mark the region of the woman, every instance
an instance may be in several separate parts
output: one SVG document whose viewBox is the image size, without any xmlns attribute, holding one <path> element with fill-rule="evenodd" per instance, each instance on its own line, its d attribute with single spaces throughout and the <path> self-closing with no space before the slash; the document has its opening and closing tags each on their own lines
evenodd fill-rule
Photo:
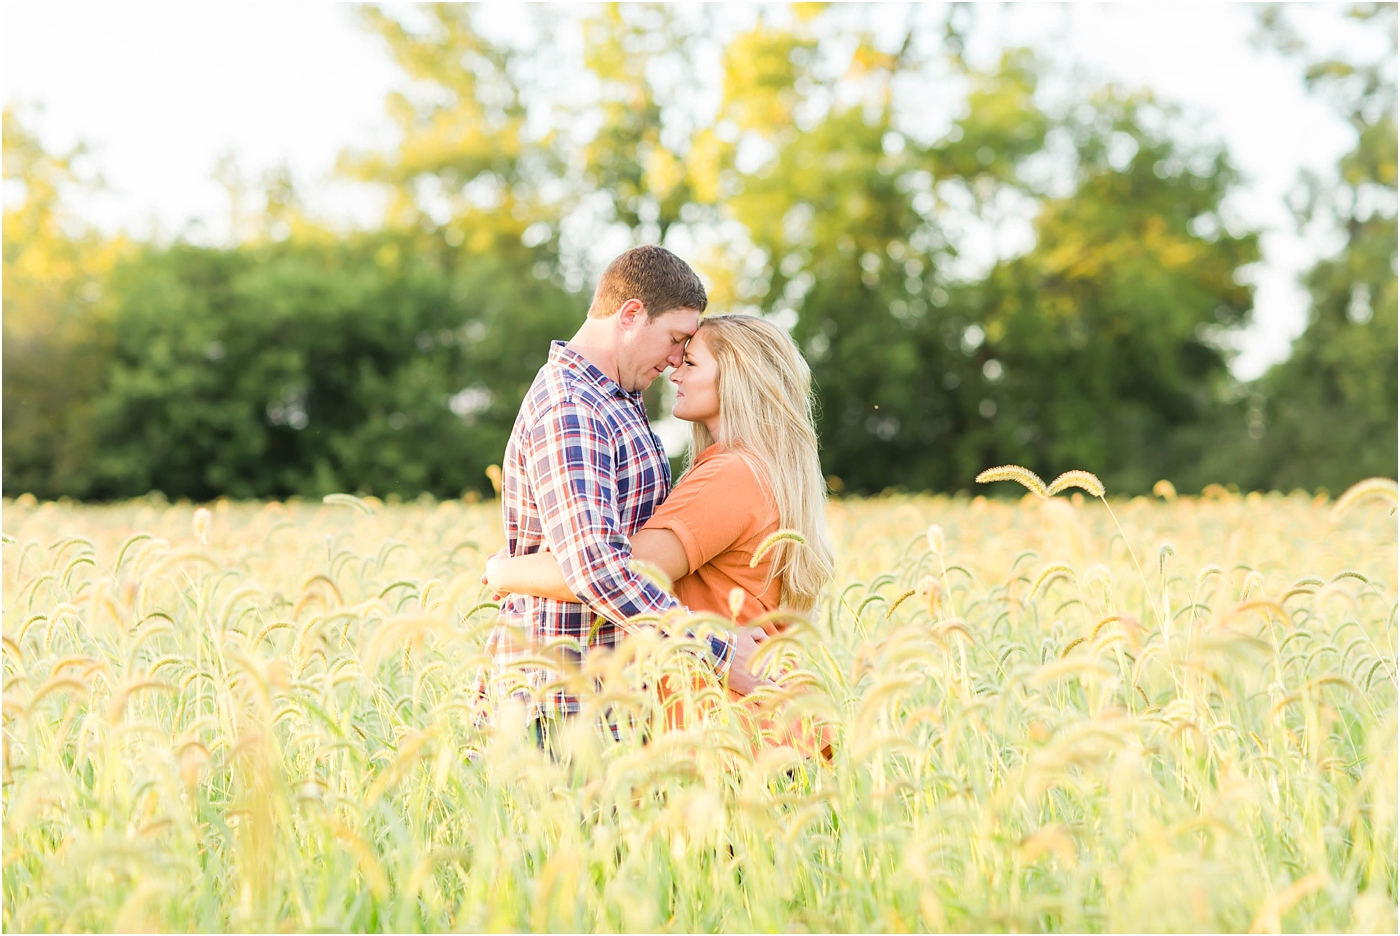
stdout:
<svg viewBox="0 0 1400 936">
<path fill-rule="evenodd" d="M 770 322 L 751 315 L 731 314 L 706 317 L 688 344 L 683 364 L 670 375 L 678 393 L 673 414 L 692 423 L 691 463 L 669 497 L 631 541 L 633 556 L 658 568 L 674 581 L 676 597 L 690 610 L 712 612 L 742 624 L 780 607 L 810 611 L 834 568 L 825 522 L 825 483 L 820 471 L 813 420 L 810 370 L 790 337 Z M 490 560 L 486 580 L 497 591 L 577 601 L 565 583 L 556 560 L 548 552 Z M 749 564 L 761 542 L 779 529 L 796 530 L 807 542 L 781 541 L 769 549 L 754 569 Z M 744 599 L 737 615 L 732 613 L 731 593 Z"/>
</svg>

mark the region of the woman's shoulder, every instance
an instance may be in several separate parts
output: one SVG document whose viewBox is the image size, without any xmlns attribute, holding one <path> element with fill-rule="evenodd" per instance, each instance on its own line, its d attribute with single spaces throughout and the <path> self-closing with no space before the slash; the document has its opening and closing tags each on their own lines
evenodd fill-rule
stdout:
<svg viewBox="0 0 1400 936">
<path fill-rule="evenodd" d="M 687 561 L 692 573 L 701 574 L 706 566 L 713 565 L 731 578 L 738 575 L 742 581 L 752 554 L 761 538 L 777 528 L 778 508 L 766 485 L 759 481 L 761 469 L 741 452 L 706 449 L 645 525 L 653 529 L 665 528 L 675 533 L 686 550 Z"/>
<path fill-rule="evenodd" d="M 767 490 L 757 466 L 742 454 L 732 450 L 722 449 L 716 444 L 707 449 L 677 482 L 678 491 L 688 485 L 697 487 L 710 484 L 731 485 Z"/>
</svg>

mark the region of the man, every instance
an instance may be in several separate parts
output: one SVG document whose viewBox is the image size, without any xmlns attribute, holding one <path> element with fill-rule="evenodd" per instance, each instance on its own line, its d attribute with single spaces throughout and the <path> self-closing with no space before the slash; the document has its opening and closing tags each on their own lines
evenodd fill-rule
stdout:
<svg viewBox="0 0 1400 936">
<path fill-rule="evenodd" d="M 558 558 L 566 583 L 583 604 L 519 595 L 506 596 L 491 646 L 498 668 L 531 655 L 561 637 L 576 639 L 584 654 L 615 645 L 633 617 L 660 614 L 677 606 L 676 600 L 630 568 L 629 538 L 641 528 L 670 491 L 670 468 L 661 442 L 649 427 L 641 392 L 668 367 L 678 367 L 708 299 L 698 276 L 684 261 L 660 246 L 641 246 L 623 253 L 608 266 L 597 286 L 586 320 L 569 343 L 556 341 L 523 402 L 502 461 L 501 494 L 508 555 L 517 556 L 547 548 Z M 757 644 L 750 633 L 711 637 L 709 651 L 716 672 L 736 691 L 746 695 L 759 682 L 749 668 Z M 558 685 L 543 694 L 534 717 L 545 722 L 579 711 L 579 699 Z M 537 693 L 560 675 L 538 664 L 523 667 Z M 562 654 L 561 664 L 578 661 L 579 652 Z"/>
</svg>

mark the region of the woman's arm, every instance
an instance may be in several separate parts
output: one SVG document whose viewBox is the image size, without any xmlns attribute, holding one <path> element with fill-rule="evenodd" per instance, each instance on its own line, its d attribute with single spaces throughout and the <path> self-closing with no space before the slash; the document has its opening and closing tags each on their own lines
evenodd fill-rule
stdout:
<svg viewBox="0 0 1400 936">
<path fill-rule="evenodd" d="M 486 565 L 486 583 L 498 594 L 522 594 L 572 602 L 580 601 L 566 584 L 557 559 L 549 551 L 514 557 L 493 556 Z M 674 581 L 690 571 L 683 546 L 675 534 L 668 530 L 642 530 L 631 539 L 632 556 L 658 568 Z"/>
<path fill-rule="evenodd" d="M 657 568 L 673 581 L 691 572 L 683 545 L 675 533 L 667 529 L 643 529 L 631 538 L 632 551 L 633 557 Z"/>
<path fill-rule="evenodd" d="M 516 557 L 494 556 L 487 561 L 485 581 L 497 596 L 507 594 L 523 594 L 571 602 L 580 601 L 566 584 L 558 562 L 554 555 L 546 550 Z"/>
</svg>

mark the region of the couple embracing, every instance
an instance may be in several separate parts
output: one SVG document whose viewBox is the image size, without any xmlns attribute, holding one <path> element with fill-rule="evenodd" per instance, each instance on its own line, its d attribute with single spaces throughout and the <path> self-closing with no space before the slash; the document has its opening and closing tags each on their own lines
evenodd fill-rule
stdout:
<svg viewBox="0 0 1400 936">
<path fill-rule="evenodd" d="M 579 648 L 561 654 L 561 665 L 616 645 L 639 617 L 661 615 L 679 606 L 737 620 L 737 631 L 708 638 L 706 660 L 733 694 L 748 695 L 762 682 L 750 667 L 765 630 L 744 624 L 779 607 L 808 611 L 833 572 L 832 554 L 825 527 L 824 490 L 812 417 L 810 371 L 789 335 L 757 316 L 730 314 L 701 317 L 709 301 L 699 277 L 684 261 L 658 245 L 631 249 L 610 263 L 597 285 L 587 319 L 569 342 L 556 341 L 523 402 L 504 455 L 500 488 L 507 547 L 488 562 L 485 580 L 502 599 L 501 618 L 489 641 L 499 671 L 519 662 L 536 695 L 533 716 L 541 744 L 562 721 L 580 710 L 580 701 L 540 658 L 540 648 L 560 643 Z M 650 428 L 641 393 L 669 367 L 676 390 L 675 416 L 693 424 L 689 467 L 673 488 L 663 444 Z M 779 529 L 797 530 L 807 545 L 786 541 L 766 551 L 756 567 L 749 565 L 760 543 Z M 633 557 L 662 570 L 674 583 L 674 597 L 634 570 Z"/>
</svg>

